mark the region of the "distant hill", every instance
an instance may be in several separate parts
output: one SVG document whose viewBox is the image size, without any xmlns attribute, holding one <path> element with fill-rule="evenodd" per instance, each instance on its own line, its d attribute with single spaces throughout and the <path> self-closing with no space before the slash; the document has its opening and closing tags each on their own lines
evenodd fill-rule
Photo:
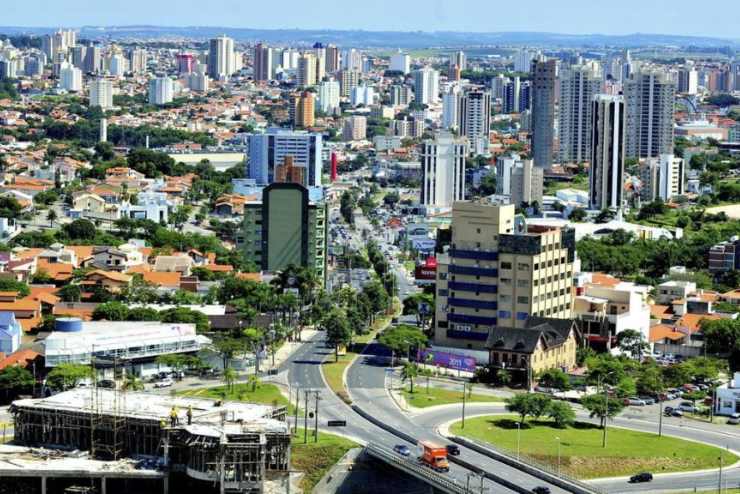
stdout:
<svg viewBox="0 0 740 494">
<path fill-rule="evenodd" d="M 707 48 L 740 48 L 740 40 L 708 37 L 635 33 L 626 35 L 614 35 L 592 34 L 581 35 L 535 32 L 497 32 L 483 33 L 461 32 L 427 32 L 419 31 L 409 32 L 389 31 L 266 29 L 191 26 L 187 27 L 141 26 L 82 26 L 80 37 L 89 39 L 112 38 L 116 39 L 147 38 L 178 38 L 205 39 L 224 34 L 240 41 L 263 41 L 271 43 L 311 44 L 315 42 L 334 43 L 338 45 L 377 48 L 398 47 L 412 49 L 464 46 L 521 45 L 556 47 L 600 47 L 607 46 L 618 47 L 671 46 Z M 51 28 L 0 27 L 0 33 L 8 35 L 29 34 L 42 34 L 55 30 Z"/>
</svg>

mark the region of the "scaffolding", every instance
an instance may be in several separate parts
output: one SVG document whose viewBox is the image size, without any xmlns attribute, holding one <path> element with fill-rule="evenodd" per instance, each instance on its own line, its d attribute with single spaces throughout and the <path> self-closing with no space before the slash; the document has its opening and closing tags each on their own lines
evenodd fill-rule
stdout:
<svg viewBox="0 0 740 494">
<path fill-rule="evenodd" d="M 92 412 L 90 416 L 90 437 L 91 441 L 90 452 L 92 458 L 104 460 L 117 460 L 122 457 L 125 449 L 126 415 L 124 414 L 125 406 L 125 390 L 120 390 L 115 383 L 112 390 L 113 394 L 112 404 L 105 403 L 103 396 L 104 391 L 99 385 L 97 377 L 98 373 L 98 368 L 113 367 L 113 373 L 114 377 L 118 375 L 118 359 L 105 360 L 94 357 L 91 360 L 92 379 L 91 394 Z"/>
</svg>

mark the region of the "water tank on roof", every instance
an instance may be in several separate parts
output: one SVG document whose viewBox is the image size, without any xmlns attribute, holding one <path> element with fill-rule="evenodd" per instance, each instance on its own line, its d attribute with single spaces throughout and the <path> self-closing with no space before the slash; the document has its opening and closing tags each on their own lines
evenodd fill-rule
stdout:
<svg viewBox="0 0 740 494">
<path fill-rule="evenodd" d="M 63 332 L 77 332 L 82 330 L 82 323 L 81 319 L 72 317 L 64 317 L 55 319 L 55 330 Z"/>
</svg>

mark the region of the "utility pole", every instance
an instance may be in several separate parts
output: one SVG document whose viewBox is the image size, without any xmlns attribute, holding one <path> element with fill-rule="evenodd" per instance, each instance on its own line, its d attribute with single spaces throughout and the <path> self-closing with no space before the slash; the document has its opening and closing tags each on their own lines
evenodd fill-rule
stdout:
<svg viewBox="0 0 740 494">
<path fill-rule="evenodd" d="M 605 381 L 604 383 L 602 379 L 602 383 L 604 388 L 604 403 L 605 407 L 604 414 L 604 423 L 603 430 L 602 447 L 606 448 L 607 432 L 608 410 L 608 391 Z"/>
<path fill-rule="evenodd" d="M 309 390 L 305 390 L 304 402 L 305 406 L 304 415 L 304 444 L 308 443 L 307 442 L 307 435 L 308 407 L 308 396 Z"/>
<path fill-rule="evenodd" d="M 300 401 L 300 390 L 297 386 L 296 391 L 296 402 L 294 414 L 295 414 L 294 425 L 294 433 L 297 434 L 298 413 Z"/>
<path fill-rule="evenodd" d="M 723 453 L 724 452 L 720 451 L 719 462 L 719 466 L 718 487 L 718 493 L 721 494 L 722 490 L 722 477 L 723 457 Z"/>
<path fill-rule="evenodd" d="M 314 442 L 318 442 L 318 424 L 319 406 L 319 402 L 320 398 L 318 389 L 314 391 L 315 395 L 315 423 L 314 438 Z"/>
<path fill-rule="evenodd" d="M 463 428 L 464 430 L 465 424 L 465 415 L 466 395 L 466 384 L 464 381 L 463 386 L 463 392 L 462 413 L 462 419 L 461 428 Z"/>
</svg>

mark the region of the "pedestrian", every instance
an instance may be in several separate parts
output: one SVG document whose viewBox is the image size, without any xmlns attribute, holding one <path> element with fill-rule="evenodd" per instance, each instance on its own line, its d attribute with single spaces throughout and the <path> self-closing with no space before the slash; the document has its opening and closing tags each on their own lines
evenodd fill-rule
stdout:
<svg viewBox="0 0 740 494">
<path fill-rule="evenodd" d="M 192 424 L 193 411 L 192 410 L 192 405 L 190 405 L 188 406 L 187 415 L 187 424 L 190 425 Z"/>
<path fill-rule="evenodd" d="M 177 426 L 179 421 L 178 416 L 178 412 L 176 406 L 172 406 L 170 413 L 170 418 L 171 426 L 173 427 Z"/>
</svg>

